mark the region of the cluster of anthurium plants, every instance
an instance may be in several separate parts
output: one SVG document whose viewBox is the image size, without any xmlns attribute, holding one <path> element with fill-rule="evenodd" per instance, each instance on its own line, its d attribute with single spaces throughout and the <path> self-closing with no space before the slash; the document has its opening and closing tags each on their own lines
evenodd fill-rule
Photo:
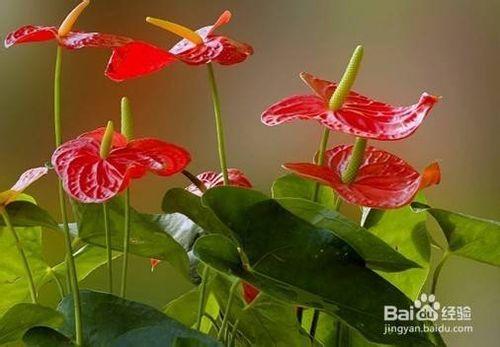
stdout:
<svg viewBox="0 0 500 347">
<path fill-rule="evenodd" d="M 402 140 L 414 134 L 440 98 L 424 92 L 413 106 L 392 106 L 351 91 L 362 60 L 363 47 L 357 46 L 338 84 L 301 72 L 300 77 L 311 90 L 308 94 L 286 97 L 262 111 L 261 120 L 268 127 L 298 120 L 314 120 L 324 129 L 317 153 L 311 153 L 312 162 L 279 163 L 289 172 L 274 181 L 270 193 L 256 191 L 242 170 L 228 167 L 220 101 L 214 71 L 215 65 L 235 66 L 253 55 L 253 47 L 217 33 L 232 18 L 227 10 L 214 23 L 195 31 L 163 19 L 147 18 L 147 22 L 184 38 L 169 50 L 132 38 L 72 29 L 77 19 L 90 2 L 85 0 L 69 14 L 59 27 L 26 25 L 6 35 L 5 46 L 54 40 L 57 48 L 54 85 L 54 127 L 55 149 L 48 164 L 25 171 L 11 188 L 0 194 L 1 229 L 0 238 L 0 344 L 21 340 L 28 346 L 364 346 L 380 344 L 406 346 L 438 346 L 446 344 L 438 332 L 432 330 L 435 323 L 412 318 L 397 324 L 414 328 L 403 335 L 384 333 L 383 309 L 386 304 L 406 310 L 422 291 L 434 295 L 442 267 L 451 255 L 499 266 L 500 223 L 428 206 L 421 190 L 439 183 L 441 176 L 437 162 L 419 172 L 402 158 L 376 147 L 376 141 Z M 189 172 L 190 152 L 179 145 L 134 134 L 133 117 L 129 99 L 122 98 L 120 131 L 107 119 L 99 129 L 84 129 L 78 138 L 64 140 L 61 109 L 61 78 L 63 51 L 68 50 L 67 58 L 80 48 L 110 48 L 111 56 L 104 75 L 117 82 L 152 74 L 178 62 L 207 69 L 214 109 L 220 169 L 196 174 Z M 129 254 L 150 258 L 153 269 L 166 261 L 193 283 L 193 289 L 159 309 L 127 299 L 127 285 L 135 279 L 128 271 Z M 136 212 L 129 187 L 150 172 L 162 178 L 183 174 L 188 186 L 167 191 L 161 204 L 163 215 Z M 47 174 L 57 175 L 60 215 L 54 217 L 37 205 L 35 199 L 23 191 Z M 66 254 L 65 261 L 52 267 L 42 259 L 41 230 L 64 233 Z M 99 267 L 107 265 L 108 292 L 80 288 L 80 282 Z M 40 305 L 42 289 L 51 282 L 61 298 L 57 308 Z M 329 148 L 328 139 L 331 131 L 352 135 L 353 143 Z M 425 222 L 430 215 L 437 223 L 444 239 L 437 243 L 429 234 Z M 347 219 L 340 211 L 348 203 L 362 209 L 361 221 Z M 440 250 L 436 268 L 431 266 L 431 248 Z M 112 261 L 122 263 L 121 273 L 113 274 Z"/>
</svg>

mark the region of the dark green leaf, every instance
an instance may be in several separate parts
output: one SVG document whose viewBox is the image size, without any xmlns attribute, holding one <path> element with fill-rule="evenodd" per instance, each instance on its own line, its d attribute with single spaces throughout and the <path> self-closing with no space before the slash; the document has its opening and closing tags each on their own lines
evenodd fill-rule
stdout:
<svg viewBox="0 0 500 347">
<path fill-rule="evenodd" d="M 194 252 L 205 262 L 221 271 L 230 272 L 251 283 L 270 295 L 298 304 L 318 308 L 336 316 L 371 340 L 384 343 L 409 342 L 430 343 L 424 334 L 412 333 L 405 336 L 384 335 L 383 309 L 385 305 L 391 305 L 401 308 L 408 308 L 412 303 L 403 293 L 372 271 L 366 268 L 362 259 L 347 243 L 337 237 L 330 231 L 316 227 L 297 217 L 282 207 L 278 203 L 255 191 L 230 187 L 222 187 L 209 190 L 203 197 L 203 201 L 233 232 L 241 248 L 244 261 L 238 259 L 238 251 L 232 243 L 222 240 L 215 250 L 216 239 L 205 236 L 197 240 Z M 420 325 L 416 320 L 400 323 L 406 325 Z"/>
<path fill-rule="evenodd" d="M 455 255 L 461 256 L 492 265 L 500 266 L 500 222 L 491 220 L 483 219 L 463 214 L 430 207 L 430 206 L 420 203 L 413 203 L 412 206 L 416 211 L 426 211 L 434 217 L 440 226 L 444 233 L 448 242 L 448 249 Z"/>
<path fill-rule="evenodd" d="M 307 200 L 312 200 L 316 186 L 316 182 L 302 178 L 293 174 L 287 174 L 277 179 L 272 186 L 272 194 L 273 198 L 299 198 Z M 328 208 L 332 208 L 334 205 L 334 193 L 331 187 L 320 185 L 318 197 L 318 203 Z"/>
<path fill-rule="evenodd" d="M 55 330 L 49 328 L 43 327 L 35 327 L 26 332 L 23 338 L 23 342 L 25 343 L 27 347 L 72 347 L 76 346 L 71 340 L 62 334 Z"/>
<path fill-rule="evenodd" d="M 176 338 L 198 340 L 204 346 L 221 346 L 209 336 L 188 328 L 155 309 L 146 305 L 127 300 L 108 294 L 89 291 L 81 291 L 81 298 L 82 305 L 83 339 L 88 346 L 143 346 L 160 347 L 172 345 Z M 60 304 L 58 309 L 64 314 L 66 321 L 61 331 L 65 336 L 74 337 L 74 315 L 72 297 L 68 296 Z"/>
<path fill-rule="evenodd" d="M 179 270 L 187 277 L 189 277 L 189 262 L 187 254 L 183 247 L 169 234 L 163 230 L 161 226 L 153 220 L 151 216 L 138 213 L 135 209 L 130 209 L 131 233 L 129 251 L 133 254 L 144 257 L 158 259 L 167 261 Z M 80 228 L 79 235 L 81 239 L 87 242 L 98 246 L 105 247 L 106 243 L 103 222 L 102 206 L 95 204 L 87 204 L 82 207 Z M 110 226 L 112 242 L 112 248 L 119 251 L 123 251 L 124 209 L 123 202 L 120 198 L 108 202 Z"/>
<path fill-rule="evenodd" d="M 372 269 L 384 270 L 389 272 L 404 270 L 421 266 L 403 256 L 386 243 L 364 228 L 343 216 L 338 212 L 325 208 L 318 204 L 308 200 L 298 199 L 278 199 L 277 201 L 288 210 L 297 216 L 320 228 L 328 229 L 350 245 L 365 261 L 367 265 Z"/>
<path fill-rule="evenodd" d="M 408 205 L 399 209 L 382 211 L 373 209 L 369 211 L 364 223 L 364 227 L 383 240 L 400 253 L 409 259 L 419 264 L 421 268 L 409 269 L 405 271 L 397 273 L 393 273 L 380 271 L 379 274 L 397 287 L 413 300 L 417 299 L 425 283 L 429 273 L 430 247 L 430 240 L 426 226 L 426 216 L 423 214 L 415 214 Z M 422 200 L 424 196 L 421 196 L 417 199 Z"/>
<path fill-rule="evenodd" d="M 162 206 L 163 211 L 167 213 L 180 213 L 186 216 L 192 220 L 206 232 L 219 233 L 225 234 L 227 236 L 231 234 L 225 225 L 218 220 L 211 210 L 202 205 L 200 197 L 189 192 L 181 188 L 173 188 L 166 193 L 163 199 Z"/>
<path fill-rule="evenodd" d="M 50 308 L 35 304 L 21 303 L 10 308 L 3 316 L 0 320 L 0 344 L 4 344 L 8 342 L 15 341 L 21 339 L 24 333 L 32 327 L 40 326 L 57 328 L 63 324 L 64 320 L 63 316 L 58 312 Z"/>
<path fill-rule="evenodd" d="M 26 201 L 15 201 L 7 205 L 6 210 L 10 218 L 13 225 L 19 227 L 34 227 L 38 226 L 47 228 L 58 231 L 60 230 L 56 221 L 52 218 L 48 212 L 39 207 L 34 203 Z M 0 226 L 5 226 L 3 219 L 0 219 Z"/>
</svg>

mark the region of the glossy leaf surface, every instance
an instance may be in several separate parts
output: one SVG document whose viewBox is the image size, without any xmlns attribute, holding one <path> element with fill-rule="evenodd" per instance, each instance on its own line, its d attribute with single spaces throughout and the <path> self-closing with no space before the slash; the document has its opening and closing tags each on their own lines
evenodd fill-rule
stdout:
<svg viewBox="0 0 500 347">
<path fill-rule="evenodd" d="M 189 273 L 189 262 L 187 254 L 183 247 L 168 233 L 167 233 L 157 221 L 155 223 L 155 217 L 138 213 L 135 209 L 131 208 L 130 212 L 131 220 L 131 233 L 129 251 L 133 254 L 144 257 L 158 259 L 167 261 L 187 277 Z M 86 204 L 82 206 L 82 217 L 79 237 L 83 240 L 90 243 L 101 247 L 105 247 L 105 236 L 103 224 L 102 206 L 95 204 Z M 119 251 L 123 251 L 124 210 L 123 201 L 120 199 L 114 199 L 108 203 L 112 248 Z"/>
<path fill-rule="evenodd" d="M 287 174 L 274 181 L 271 189 L 273 198 L 299 198 L 309 200 L 311 200 L 314 194 L 316 183 L 293 174 Z M 334 205 L 334 193 L 332 188 L 328 186 L 322 185 L 320 187 L 317 201 L 322 205 L 328 208 L 332 208 Z"/>
<path fill-rule="evenodd" d="M 50 308 L 35 304 L 22 303 L 14 306 L 7 311 L 0 319 L 0 344 L 4 344 L 8 342 L 20 340 L 25 332 L 31 328 L 37 326 L 51 327 L 56 328 L 63 325 L 64 319 L 60 313 Z"/>
<path fill-rule="evenodd" d="M 500 247 L 500 223 L 496 221 L 479 218 L 463 214 L 430 207 L 430 206 L 417 202 L 411 205 L 416 211 L 426 211 L 433 216 L 440 226 L 445 235 L 448 242 L 448 247 L 452 254 L 496 266 L 500 266 L 500 254 L 498 251 Z"/>
<path fill-rule="evenodd" d="M 369 212 L 364 223 L 364 227 L 381 239 L 407 258 L 419 264 L 420 268 L 409 269 L 398 273 L 379 272 L 379 274 L 392 283 L 413 300 L 417 298 L 423 287 L 429 274 L 430 248 L 430 240 L 426 226 L 426 215 L 414 213 L 408 205 L 399 209 L 385 211 L 372 209 Z M 425 201 L 423 195 L 419 195 L 417 199 L 420 201 Z"/>
<path fill-rule="evenodd" d="M 209 235 L 198 239 L 195 245 L 195 253 L 204 261 L 220 271 L 238 276 L 266 293 L 294 303 L 318 308 L 339 317 L 345 322 L 361 332 L 368 338 L 375 341 L 390 343 L 402 338 L 383 335 L 383 306 L 390 304 L 399 307 L 408 307 L 412 302 L 398 290 L 366 267 L 363 260 L 351 247 L 328 230 L 316 227 L 290 213 L 276 202 L 257 192 L 229 187 L 220 187 L 211 190 L 204 194 L 203 201 L 233 232 L 241 248 L 241 256 L 236 244 L 220 235 Z M 419 341 L 426 344 L 427 338 L 419 333 L 405 336 L 404 341 Z M 409 324 L 419 324 L 416 322 L 405 322 Z"/>
</svg>

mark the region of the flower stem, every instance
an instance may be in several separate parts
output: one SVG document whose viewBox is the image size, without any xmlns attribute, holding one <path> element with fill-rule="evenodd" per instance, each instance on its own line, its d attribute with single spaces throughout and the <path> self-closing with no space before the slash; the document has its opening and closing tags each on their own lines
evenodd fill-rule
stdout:
<svg viewBox="0 0 500 347">
<path fill-rule="evenodd" d="M 124 298 L 126 294 L 126 289 L 128 266 L 129 245 L 130 235 L 130 190 L 128 187 L 125 193 L 125 200 L 124 205 L 125 203 L 124 209 L 125 207 L 124 216 L 124 227 L 123 250 L 123 260 L 122 267 L 121 288 L 120 295 Z"/>
<path fill-rule="evenodd" d="M 207 191 L 207 188 L 205 184 L 193 174 L 187 170 L 183 170 L 182 173 L 186 178 L 190 181 L 203 193 Z"/>
<path fill-rule="evenodd" d="M 105 235 L 106 242 L 107 258 L 108 280 L 108 287 L 109 293 L 113 294 L 113 286 L 112 263 L 112 255 L 111 240 L 111 236 L 109 218 L 109 211 L 108 206 L 106 202 L 102 203 L 103 215 Z"/>
<path fill-rule="evenodd" d="M 224 185 L 228 185 L 229 181 L 227 167 L 226 155 L 225 142 L 224 129 L 222 119 L 219 94 L 216 81 L 213 66 L 210 62 L 207 65 L 209 79 L 212 95 L 212 99 L 214 111 L 217 138 L 218 152 L 220 164 L 220 168 L 223 176 L 224 181 Z"/>
<path fill-rule="evenodd" d="M 61 117 L 61 84 L 62 62 L 62 49 L 59 45 L 57 48 L 55 68 L 54 79 L 54 126 L 55 142 L 56 148 L 60 146 L 62 142 Z"/>
<path fill-rule="evenodd" d="M 4 220 L 6 226 L 11 232 L 16 244 L 19 254 L 21 258 L 22 264 L 28 280 L 28 285 L 32 302 L 36 304 L 37 302 L 38 304 L 36 288 L 34 281 L 32 272 L 27 258 L 22 245 L 22 241 L 20 240 L 19 236 L 14 228 L 11 223 L 10 218 L 4 207 L 0 207 L 0 212 Z"/>
<path fill-rule="evenodd" d="M 313 341 L 314 341 L 314 339 L 317 327 L 318 321 L 319 323 L 320 311 L 316 309 L 315 308 L 313 315 L 311 324 L 309 332 L 309 334 Z"/>
<path fill-rule="evenodd" d="M 208 279 L 210 269 L 209 266 L 205 265 L 205 267 L 203 271 L 202 277 L 200 285 L 200 293 L 198 306 L 197 319 L 195 329 L 200 331 L 202 319 L 204 313 L 205 305 L 206 287 Z"/>
<path fill-rule="evenodd" d="M 80 296 L 76 269 L 73 256 L 71 241 L 71 237 L 68 222 L 68 217 L 65 199 L 65 195 L 62 183 L 59 179 L 58 186 L 58 196 L 65 240 L 66 252 L 66 260 L 67 274 L 73 298 L 75 321 L 75 325 L 76 345 L 80 347 L 83 343 Z M 56 147 L 60 146 L 62 142 L 61 117 L 61 83 L 62 61 L 62 49 L 59 45 L 57 49 L 54 77 L 54 134 Z"/>
<path fill-rule="evenodd" d="M 230 288 L 229 295 L 225 311 L 224 310 L 224 315 L 220 330 L 219 331 L 217 337 L 219 341 L 222 337 L 228 323 L 229 319 L 230 310 L 234 300 L 236 290 L 238 287 L 240 283 L 237 279 L 231 286 Z"/>
<path fill-rule="evenodd" d="M 64 192 L 62 182 L 59 180 L 58 189 L 59 201 L 63 225 L 66 249 L 66 265 L 70 279 L 71 288 L 73 299 L 75 319 L 76 345 L 80 347 L 83 343 L 83 335 L 81 315 L 81 306 L 79 288 L 75 264 L 73 255 L 69 225 L 68 224 L 67 211 Z"/>
<path fill-rule="evenodd" d="M 433 275 L 431 289 L 430 293 L 433 294 L 437 293 L 436 292 L 438 280 L 442 269 L 445 263 L 449 256 L 449 253 L 445 251 L 445 252 L 443 256 L 435 269 Z"/>
<path fill-rule="evenodd" d="M 328 143 L 329 135 L 330 135 L 330 131 L 329 129 L 325 127 L 323 131 L 320 144 L 316 161 L 316 164 L 320 166 L 324 164 L 325 154 Z M 318 201 L 319 196 L 320 184 L 316 182 L 314 189 L 312 200 L 314 201 Z"/>
</svg>

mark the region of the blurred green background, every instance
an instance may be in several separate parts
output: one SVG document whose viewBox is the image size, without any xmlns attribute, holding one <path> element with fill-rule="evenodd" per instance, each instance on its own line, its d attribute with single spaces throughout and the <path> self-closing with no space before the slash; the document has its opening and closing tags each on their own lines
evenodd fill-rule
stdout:
<svg viewBox="0 0 500 347">
<path fill-rule="evenodd" d="M 431 205 L 487 218 L 500 219 L 500 186 L 498 93 L 500 41 L 500 0 L 424 0 L 343 0 L 206 1 L 196 0 L 102 0 L 94 1 L 77 23 L 77 29 L 115 33 L 142 39 L 169 48 L 178 38 L 145 23 L 145 16 L 165 18 L 195 28 L 211 24 L 224 9 L 233 11 L 233 22 L 220 31 L 254 46 L 255 55 L 243 64 L 228 68 L 217 67 L 216 72 L 222 98 L 230 166 L 243 168 L 258 189 L 266 191 L 275 177 L 283 173 L 280 164 L 286 161 L 309 161 L 318 144 L 321 128 L 313 122 L 302 122 L 269 129 L 260 123 L 259 116 L 266 106 L 287 95 L 307 91 L 297 74 L 306 71 L 338 81 L 355 44 L 365 45 L 365 59 L 354 89 L 367 95 L 395 104 L 415 103 L 422 90 L 444 96 L 423 126 L 408 140 L 375 144 L 396 153 L 420 169 L 437 158 L 443 170 L 443 183 L 427 192 Z M 119 99 L 129 95 L 136 113 L 136 135 L 158 137 L 186 146 L 195 158 L 189 169 L 194 172 L 217 168 L 213 117 L 205 69 L 176 64 L 152 76 L 119 84 L 109 81 L 103 75 L 109 51 L 88 49 L 74 52 L 65 51 L 63 59 L 63 111 L 65 140 L 104 124 L 109 119 L 119 121 Z M 53 150 L 52 123 L 52 86 L 55 43 L 40 43 L 0 50 L 0 139 L 1 187 L 8 188 L 23 170 L 47 162 Z M 498 342 L 500 270 L 453 257 L 443 270 L 437 295 L 442 304 L 472 306 L 474 333 L 446 336 L 450 346 L 495 346 Z M 131 271 L 136 281 L 130 284 L 129 297 L 160 307 L 191 286 L 164 263 L 152 274 L 147 259 L 134 258 Z M 1 0 L 0 5 L 0 31 L 2 35 L 24 24 L 58 25 L 77 1 L 47 0 Z M 167 179 L 149 177 L 134 184 L 132 189 L 133 205 L 141 210 L 159 212 L 161 198 L 168 188 L 188 184 L 181 176 Z M 56 213 L 55 179 L 52 175 L 30 189 L 41 205 Z M 62 260 L 62 236 L 46 233 L 47 257 L 52 261 Z M 104 271 L 99 271 L 86 281 L 87 286 L 104 289 Z M 353 141 L 347 136 L 333 134 L 331 144 Z"/>
</svg>

